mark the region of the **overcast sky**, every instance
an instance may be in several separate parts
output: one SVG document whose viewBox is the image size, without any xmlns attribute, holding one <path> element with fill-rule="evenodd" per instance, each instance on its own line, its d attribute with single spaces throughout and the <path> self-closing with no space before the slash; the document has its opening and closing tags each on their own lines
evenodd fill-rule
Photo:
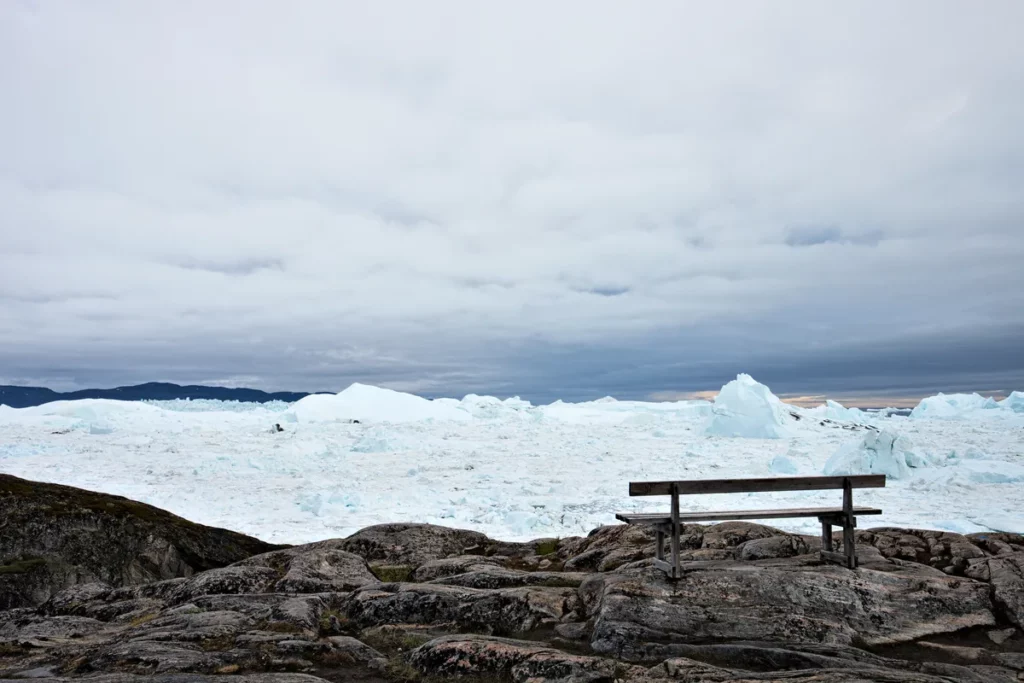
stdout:
<svg viewBox="0 0 1024 683">
<path fill-rule="evenodd" d="M 738 372 L 749 372 L 779 393 L 894 396 L 957 390 L 1024 390 L 1024 2 L 1009 1 L 862 3 L 784 2 L 246 2 L 9 0 L 0 4 L 0 381 L 61 389 L 165 380 L 300 390 L 339 390 L 356 380 L 429 395 L 520 394 L 531 399 L 667 396 L 719 387 Z"/>
</svg>

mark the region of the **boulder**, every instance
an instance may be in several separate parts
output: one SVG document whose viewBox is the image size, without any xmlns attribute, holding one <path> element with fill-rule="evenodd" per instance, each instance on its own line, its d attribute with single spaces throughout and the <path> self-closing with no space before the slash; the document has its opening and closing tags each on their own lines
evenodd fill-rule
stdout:
<svg viewBox="0 0 1024 683">
<path fill-rule="evenodd" d="M 407 566 L 414 569 L 430 561 L 462 555 L 467 548 L 486 545 L 490 540 L 482 533 L 427 524 L 382 524 L 365 528 L 344 539 L 341 544 L 341 549 L 360 556 L 372 564 L 381 564 L 393 566 Z"/>
<path fill-rule="evenodd" d="M 323 543 L 317 543 L 255 556 L 237 563 L 234 567 L 258 567 L 272 570 L 280 578 L 274 585 L 274 592 L 309 593 L 332 591 L 349 591 L 362 586 L 379 583 L 363 557 L 343 550 L 335 549 Z"/>
<path fill-rule="evenodd" d="M 963 576 L 973 560 L 986 557 L 987 553 L 968 537 L 952 532 L 887 528 L 878 528 L 865 531 L 858 531 L 856 535 L 858 543 L 867 544 L 877 548 L 884 557 L 925 564 L 949 574 Z"/>
</svg>

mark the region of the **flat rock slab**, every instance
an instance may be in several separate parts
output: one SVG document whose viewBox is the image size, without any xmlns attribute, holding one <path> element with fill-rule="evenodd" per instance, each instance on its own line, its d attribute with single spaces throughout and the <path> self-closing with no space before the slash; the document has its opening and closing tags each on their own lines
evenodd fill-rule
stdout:
<svg viewBox="0 0 1024 683">
<path fill-rule="evenodd" d="M 812 642 L 877 645 L 905 642 L 933 634 L 950 633 L 969 627 L 995 625 L 987 585 L 972 580 L 943 576 L 934 572 L 853 570 L 830 566 L 810 566 L 778 560 L 773 566 L 717 562 L 687 570 L 679 582 L 670 582 L 658 570 L 643 570 L 632 576 L 621 574 L 602 579 L 603 585 L 588 584 L 590 611 L 596 618 L 591 644 L 595 651 L 630 658 L 645 658 L 646 643 L 689 643 L 711 641 L 743 641 Z"/>
</svg>

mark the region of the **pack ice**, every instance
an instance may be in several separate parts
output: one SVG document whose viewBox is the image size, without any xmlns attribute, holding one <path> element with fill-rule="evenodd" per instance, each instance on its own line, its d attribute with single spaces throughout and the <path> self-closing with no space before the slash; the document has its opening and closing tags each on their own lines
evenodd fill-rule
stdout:
<svg viewBox="0 0 1024 683">
<path fill-rule="evenodd" d="M 941 395 L 924 399 L 910 418 L 846 408 L 835 401 L 808 410 L 788 405 L 747 374 L 723 386 L 715 401 L 644 402 L 603 399 L 535 406 L 521 399 L 474 395 L 436 400 L 357 383 L 336 394 L 311 396 L 294 403 L 251 404 L 215 401 L 124 402 L 104 400 L 65 401 L 18 410 L 0 406 L 0 472 L 118 494 L 150 503 L 202 523 L 235 529 L 272 541 L 298 543 L 345 535 L 370 524 L 400 521 L 426 522 L 479 530 L 497 538 L 516 539 L 584 534 L 597 525 L 614 523 L 617 511 L 661 511 L 666 500 L 628 497 L 628 481 L 881 472 L 891 477 L 887 488 L 865 492 L 857 502 L 882 508 L 886 513 L 871 524 L 966 531 L 1024 531 L 1024 394 L 1016 392 L 1000 402 L 973 395 Z M 796 492 L 697 498 L 685 501 L 689 509 L 835 506 L 835 492 Z M 814 520 L 779 520 L 784 529 L 815 533 Z"/>
</svg>

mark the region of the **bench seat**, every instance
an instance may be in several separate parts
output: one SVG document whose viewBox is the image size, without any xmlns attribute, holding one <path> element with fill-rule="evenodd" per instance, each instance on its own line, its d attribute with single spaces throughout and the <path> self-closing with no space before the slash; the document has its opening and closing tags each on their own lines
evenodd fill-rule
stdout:
<svg viewBox="0 0 1024 683">
<path fill-rule="evenodd" d="M 680 522 L 722 521 L 760 519 L 775 519 L 813 517 L 826 517 L 845 514 L 842 507 L 830 507 L 828 508 L 804 508 L 726 511 L 688 512 L 678 514 Z M 672 520 L 671 513 L 619 513 L 615 515 L 617 519 L 628 524 L 650 525 L 669 524 Z M 875 515 L 882 514 L 882 510 L 868 507 L 853 507 L 852 511 L 854 515 Z"/>
</svg>

